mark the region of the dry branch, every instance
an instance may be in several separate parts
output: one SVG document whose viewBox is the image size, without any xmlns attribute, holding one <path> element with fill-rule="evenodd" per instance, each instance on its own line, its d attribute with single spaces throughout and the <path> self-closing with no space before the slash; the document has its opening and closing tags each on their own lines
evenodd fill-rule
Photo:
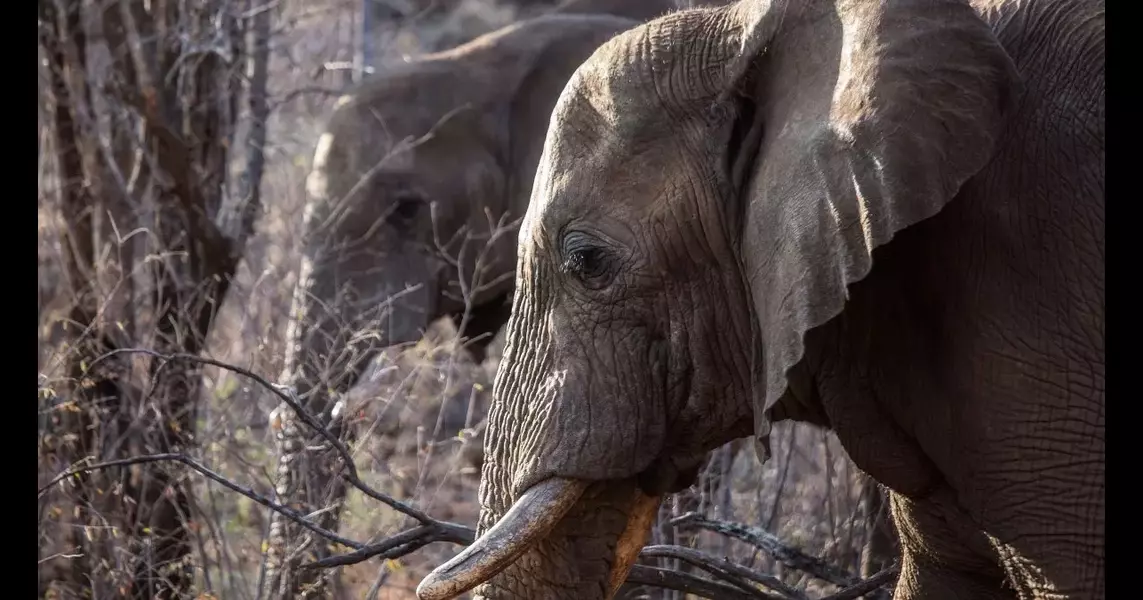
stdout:
<svg viewBox="0 0 1143 600">
<path fill-rule="evenodd" d="M 700 528 L 741 540 L 766 552 L 787 567 L 801 571 L 838 586 L 852 586 L 858 582 L 859 578 L 817 557 L 812 556 L 783 542 L 772 534 L 762 529 L 742 524 L 713 520 L 692 512 L 673 519 L 671 523 L 679 526 Z"/>
<path fill-rule="evenodd" d="M 632 568 L 627 579 L 628 584 L 644 585 L 683 592 L 705 598 L 721 600 L 756 600 L 757 596 L 736 587 L 690 574 L 651 566 L 635 564 Z"/>
<path fill-rule="evenodd" d="M 893 565 L 836 593 L 821 599 L 822 600 L 852 600 L 875 591 L 895 581 L 900 572 L 899 566 Z"/>
<path fill-rule="evenodd" d="M 698 550 L 679 546 L 655 545 L 646 547 L 640 552 L 640 557 L 675 558 L 708 571 L 726 580 L 742 579 L 755 582 L 779 593 L 779 596 L 760 592 L 748 584 L 738 583 L 739 587 L 745 587 L 754 597 L 770 599 L 777 598 L 787 598 L 793 600 L 805 600 L 805 595 L 789 586 L 774 576 L 757 572 L 734 563 L 724 558 L 719 558 Z"/>
<path fill-rule="evenodd" d="M 247 369 L 218 360 L 189 354 L 165 354 L 146 349 L 129 348 L 115 350 L 100 357 L 93 364 L 117 354 L 145 354 L 166 362 L 173 361 L 186 361 L 218 367 L 249 378 L 270 391 L 289 406 L 306 425 L 316 432 L 337 451 L 342 460 L 341 468 L 347 470 L 342 475 L 351 485 L 363 493 L 412 518 L 423 524 L 429 525 L 439 523 L 420 510 L 376 490 L 360 479 L 356 466 L 348 449 L 339 439 L 319 424 L 316 418 L 302 406 L 290 388 L 285 386 L 275 385 L 263 377 Z"/>
<path fill-rule="evenodd" d="M 54 486 L 64 480 L 80 474 L 111 468 L 158 462 L 178 462 L 190 467 L 212 480 L 258 503 L 284 515 L 301 525 L 330 540 L 351 548 L 359 549 L 365 546 L 359 542 L 353 541 L 311 523 L 305 516 L 290 508 L 279 504 L 254 491 L 250 488 L 232 481 L 212 470 L 193 458 L 180 453 L 162 453 L 101 462 L 71 469 L 56 476 L 38 490 L 38 496 L 42 496 Z"/>
<path fill-rule="evenodd" d="M 349 539 L 315 525 L 307 517 L 217 473 L 191 457 L 182 454 L 166 453 L 103 462 L 70 469 L 58 475 L 37 491 L 40 497 L 57 484 L 78 474 L 117 467 L 165 461 L 184 464 L 212 480 L 284 516 L 315 533 L 355 551 L 302 565 L 301 568 L 331 568 L 359 563 L 372 558 L 393 559 L 405 556 L 431 543 L 444 541 L 466 546 L 474 541 L 475 533 L 471 528 L 428 518 L 428 523 L 392 536 L 378 543 L 368 544 Z M 676 546 L 649 546 L 640 553 L 640 558 L 672 557 L 680 559 L 704 569 L 734 587 L 718 581 L 644 565 L 634 565 L 627 579 L 629 584 L 647 585 L 680 591 L 709 598 L 781 600 L 785 598 L 801 600 L 806 596 L 779 582 L 772 576 L 760 573 L 693 549 Z M 895 566 L 822 600 L 853 600 L 890 582 L 899 572 Z M 749 586 L 744 580 L 753 581 L 779 591 L 782 595 L 770 594 Z"/>
<path fill-rule="evenodd" d="M 92 4 L 47 0 L 40 3 L 40 38 L 52 87 L 57 156 L 63 159 L 60 197 L 70 243 L 75 245 L 67 274 L 77 303 L 70 320 L 76 325 L 62 359 L 75 418 L 91 422 L 78 428 L 59 418 L 52 433 L 78 447 L 74 453 L 92 460 L 143 454 L 177 454 L 194 445 L 201 377 L 196 363 L 173 367 L 152 363 L 150 393 L 139 397 L 130 368 L 120 365 L 94 370 L 83 363 L 112 349 L 145 342 L 168 354 L 197 354 L 204 345 L 250 235 L 261 202 L 256 192 L 243 208 L 240 230 L 229 236 L 219 228 L 240 91 L 232 68 L 246 53 L 232 2 L 183 3 L 118 0 Z M 193 546 L 197 535 L 188 525 L 196 508 L 184 484 L 151 462 L 141 474 L 112 481 L 89 480 L 85 472 L 72 518 L 88 527 L 127 537 L 113 545 L 88 533 L 83 554 L 87 562 L 67 592 L 168 599 L 183 596 L 194 584 Z M 265 92 L 250 90 L 254 121 L 265 120 Z M 262 170 L 251 168 L 251 177 L 260 179 Z M 77 456 L 64 456 L 65 463 L 75 463 Z M 256 127 L 252 141 L 261 146 Z"/>
<path fill-rule="evenodd" d="M 429 525 L 423 525 L 401 533 L 377 543 L 367 545 L 351 553 L 332 556 L 315 562 L 302 564 L 298 568 L 325 568 L 355 564 L 375 557 L 385 559 L 400 558 L 430 543 L 444 541 L 469 546 L 474 540 L 475 534 L 472 529 L 451 523 L 435 522 Z"/>
<path fill-rule="evenodd" d="M 41 497 L 55 485 L 78 474 L 112 468 L 155 462 L 180 462 L 212 480 L 280 514 L 315 533 L 349 548 L 355 548 L 354 552 L 329 557 L 320 561 L 301 565 L 302 568 L 329 568 L 359 563 L 372 558 L 395 559 L 409 554 L 431 543 L 442 541 L 463 545 L 472 543 L 476 533 L 469 527 L 430 519 L 430 523 L 395 535 L 377 543 L 367 544 L 346 538 L 313 524 L 307 517 L 217 473 L 191 457 L 180 454 L 166 453 L 103 462 L 70 469 L 58 475 L 38 490 Z M 768 598 L 772 596 L 747 593 L 721 583 L 681 573 L 676 573 L 642 565 L 635 565 L 629 578 L 630 583 L 650 585 L 692 593 L 710 598 Z M 686 549 L 674 547 L 675 552 Z"/>
</svg>

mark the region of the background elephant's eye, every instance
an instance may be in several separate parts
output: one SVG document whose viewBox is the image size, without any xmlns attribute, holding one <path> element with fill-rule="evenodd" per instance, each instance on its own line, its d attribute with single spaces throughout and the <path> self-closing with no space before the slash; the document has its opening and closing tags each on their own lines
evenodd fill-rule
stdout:
<svg viewBox="0 0 1143 600">
<path fill-rule="evenodd" d="M 391 213 L 391 219 L 401 221 L 409 221 L 416 217 L 424 203 L 420 196 L 412 193 L 401 193 L 394 198 L 394 204 Z"/>
</svg>

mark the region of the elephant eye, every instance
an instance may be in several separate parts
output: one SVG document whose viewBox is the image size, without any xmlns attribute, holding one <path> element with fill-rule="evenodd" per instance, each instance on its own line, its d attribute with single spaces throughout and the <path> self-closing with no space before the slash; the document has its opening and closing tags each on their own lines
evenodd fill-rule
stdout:
<svg viewBox="0 0 1143 600">
<path fill-rule="evenodd" d="M 573 275 L 589 286 L 595 288 L 604 287 L 607 283 L 607 277 L 610 273 L 611 262 L 610 256 L 605 248 L 589 244 L 583 237 L 576 236 L 569 239 L 565 251 L 565 260 L 562 266 L 563 271 Z"/>
<path fill-rule="evenodd" d="M 401 221 L 409 221 L 416 217 L 424 203 L 423 199 L 417 194 L 410 192 L 403 192 L 396 195 L 394 199 L 394 204 L 391 212 L 392 218 Z"/>
</svg>

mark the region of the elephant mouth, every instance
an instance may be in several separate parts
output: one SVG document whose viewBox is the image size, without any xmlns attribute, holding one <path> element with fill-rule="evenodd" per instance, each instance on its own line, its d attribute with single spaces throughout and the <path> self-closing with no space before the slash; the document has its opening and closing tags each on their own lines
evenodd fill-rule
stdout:
<svg viewBox="0 0 1143 600">
<path fill-rule="evenodd" d="M 580 500 L 589 485 L 588 481 L 552 477 L 529 488 L 495 524 L 469 547 L 425 577 L 419 585 L 416 592 L 419 600 L 449 600 L 493 578 L 545 538 Z M 661 496 L 648 496 L 635 488 L 625 528 L 617 540 L 608 583 L 609 597 L 613 596 L 625 579 L 647 539 L 660 502 Z"/>
</svg>

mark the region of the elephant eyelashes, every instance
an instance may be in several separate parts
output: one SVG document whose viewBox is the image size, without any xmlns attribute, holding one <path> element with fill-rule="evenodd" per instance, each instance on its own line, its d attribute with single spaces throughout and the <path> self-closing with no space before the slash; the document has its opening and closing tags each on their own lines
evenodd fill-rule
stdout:
<svg viewBox="0 0 1143 600">
<path fill-rule="evenodd" d="M 569 237 L 566 245 L 565 260 L 562 266 L 563 271 L 576 277 L 591 288 L 596 289 L 603 287 L 608 283 L 607 278 L 610 271 L 610 262 L 608 253 L 605 249 L 597 246 L 589 245 L 588 241 L 581 236 L 574 235 Z"/>
</svg>

